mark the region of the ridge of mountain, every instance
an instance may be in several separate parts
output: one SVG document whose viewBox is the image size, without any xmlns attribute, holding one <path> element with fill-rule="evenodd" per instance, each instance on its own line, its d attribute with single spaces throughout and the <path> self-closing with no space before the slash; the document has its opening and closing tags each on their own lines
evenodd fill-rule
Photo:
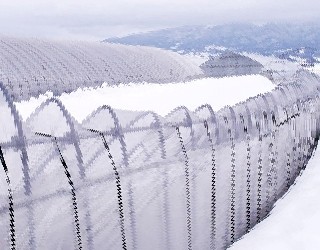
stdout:
<svg viewBox="0 0 320 250">
<path fill-rule="evenodd" d="M 197 25 L 195 26 L 186 26 L 164 29 L 143 33 L 134 34 L 122 37 L 116 37 L 105 39 L 104 42 L 108 42 L 135 45 L 151 46 L 175 51 L 184 54 L 192 52 L 201 52 L 218 53 L 222 51 L 226 48 L 236 52 L 243 52 L 258 53 L 264 55 L 272 55 L 270 54 L 280 55 L 284 50 L 288 54 L 290 49 L 292 53 L 302 48 L 309 48 L 314 51 L 312 55 L 305 55 L 310 62 L 314 56 L 320 56 L 320 24 L 311 23 L 307 24 L 303 23 L 299 23 L 295 24 L 291 23 L 268 23 L 263 25 L 245 24 L 239 24 L 228 24 L 212 26 Z"/>
</svg>

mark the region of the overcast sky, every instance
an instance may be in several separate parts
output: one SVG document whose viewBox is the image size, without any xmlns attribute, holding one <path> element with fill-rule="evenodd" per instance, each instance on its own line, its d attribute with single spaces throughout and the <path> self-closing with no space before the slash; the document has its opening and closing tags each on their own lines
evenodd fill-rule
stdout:
<svg viewBox="0 0 320 250">
<path fill-rule="evenodd" d="M 314 0 L 190 0 L 90 0 L 0 0 L 0 34 L 17 36 L 50 37 L 61 39 L 75 39 L 98 40 L 113 36 L 120 36 L 132 33 L 176 26 L 198 24 L 208 24 L 212 25 L 230 22 L 249 22 L 260 23 L 281 21 L 292 22 L 315 22 L 320 21 L 320 0 Z"/>
</svg>

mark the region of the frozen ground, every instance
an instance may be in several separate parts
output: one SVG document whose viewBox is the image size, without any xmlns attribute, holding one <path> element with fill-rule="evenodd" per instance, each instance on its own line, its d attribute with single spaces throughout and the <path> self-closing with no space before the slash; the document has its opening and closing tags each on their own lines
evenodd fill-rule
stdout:
<svg viewBox="0 0 320 250">
<path fill-rule="evenodd" d="M 292 186 L 288 193 L 282 199 L 278 200 L 269 217 L 256 226 L 252 231 L 237 242 L 233 246 L 228 249 L 233 250 L 307 250 L 318 250 L 320 245 L 319 229 L 320 219 L 320 202 L 319 198 L 320 190 L 320 150 L 318 149 L 315 153 L 314 157 L 310 160 L 304 172 L 296 180 L 296 184 Z"/>
<path fill-rule="evenodd" d="M 233 105 L 248 98 L 256 95 L 260 93 L 264 93 L 272 90 L 275 86 L 271 81 L 264 77 L 259 75 L 250 75 L 246 76 L 228 77 L 219 79 L 213 78 L 207 78 L 185 83 L 159 84 L 127 85 L 121 85 L 117 87 L 109 87 L 105 85 L 100 88 L 95 88 L 80 89 L 70 94 L 62 94 L 60 99 L 70 113 L 80 122 L 88 115 L 97 108 L 102 105 L 109 105 L 116 109 L 134 110 L 138 111 L 151 110 L 159 114 L 164 116 L 177 107 L 183 105 L 192 110 L 205 103 L 210 104 L 214 110 L 218 110 L 226 105 Z M 46 95 L 42 95 L 37 99 L 33 98 L 29 101 L 16 102 L 16 106 L 23 119 L 26 120 L 35 109 L 38 106 L 49 97 L 53 94 L 47 92 Z"/>
</svg>

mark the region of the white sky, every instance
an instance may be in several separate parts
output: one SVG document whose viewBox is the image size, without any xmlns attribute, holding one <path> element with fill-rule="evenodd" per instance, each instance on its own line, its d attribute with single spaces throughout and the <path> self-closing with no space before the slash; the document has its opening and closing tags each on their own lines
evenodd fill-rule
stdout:
<svg viewBox="0 0 320 250">
<path fill-rule="evenodd" d="M 275 21 L 318 21 L 320 17 L 320 2 L 315 0 L 210 0 L 125 0 L 44 0 L 0 0 L 0 34 L 19 36 L 28 36 L 81 39 L 92 40 L 100 40 L 112 36 L 119 36 L 131 33 L 167 27 L 196 24 L 215 24 L 240 21 L 257 23 Z"/>
</svg>

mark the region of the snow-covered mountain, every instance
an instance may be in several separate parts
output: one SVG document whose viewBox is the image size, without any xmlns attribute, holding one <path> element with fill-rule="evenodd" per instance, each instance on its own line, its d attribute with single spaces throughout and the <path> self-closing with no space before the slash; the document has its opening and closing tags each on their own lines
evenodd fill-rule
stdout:
<svg viewBox="0 0 320 250">
<path fill-rule="evenodd" d="M 300 47 L 302 48 L 294 49 L 289 49 L 282 51 L 277 52 L 276 54 L 279 58 L 288 60 L 289 61 L 296 62 L 305 67 L 311 67 L 318 63 L 320 63 L 320 58 L 316 57 L 317 51 L 316 49 L 309 47 Z"/>
<path fill-rule="evenodd" d="M 172 50 L 189 52 L 194 51 L 219 51 L 224 48 L 228 48 L 240 52 L 244 51 L 270 55 L 277 51 L 289 49 L 290 48 L 295 49 L 303 47 L 309 47 L 319 51 L 316 53 L 319 54 L 320 44 L 319 24 L 276 24 L 271 23 L 263 25 L 243 24 L 230 24 L 211 26 L 188 26 L 159 30 L 145 33 L 135 34 L 119 38 L 109 38 L 104 41 L 112 42 L 135 45 L 141 45 L 158 47 Z"/>
<path fill-rule="evenodd" d="M 292 24 L 270 23 L 265 25 L 243 24 L 230 24 L 211 26 L 188 26 L 158 30 L 150 32 L 106 39 L 104 42 L 118 43 L 122 44 L 150 46 L 174 51 L 189 57 L 195 61 L 209 76 L 220 77 L 233 75 L 258 73 L 268 77 L 272 81 L 279 83 L 290 81 L 294 81 L 296 72 L 302 68 L 310 70 L 311 72 L 318 73 L 318 68 L 320 64 L 320 33 L 318 32 L 320 24 L 312 24 L 298 23 Z M 225 60 L 225 54 L 234 54 L 227 60 Z M 259 64 L 263 65 L 262 69 Z"/>
<path fill-rule="evenodd" d="M 320 24 L 278 24 L 270 23 L 264 25 L 242 24 L 230 24 L 211 26 L 188 26 L 158 30 L 150 32 L 130 35 L 123 37 L 118 37 L 106 39 L 105 42 L 109 42 L 134 45 L 142 45 L 156 47 L 176 51 L 183 54 L 194 53 L 207 53 L 211 55 L 219 54 L 228 49 L 237 52 L 257 53 L 263 55 L 274 55 L 281 59 L 286 59 L 300 63 L 303 66 L 309 66 L 319 62 L 320 48 L 320 35 L 318 31 L 320 27 Z"/>
</svg>

